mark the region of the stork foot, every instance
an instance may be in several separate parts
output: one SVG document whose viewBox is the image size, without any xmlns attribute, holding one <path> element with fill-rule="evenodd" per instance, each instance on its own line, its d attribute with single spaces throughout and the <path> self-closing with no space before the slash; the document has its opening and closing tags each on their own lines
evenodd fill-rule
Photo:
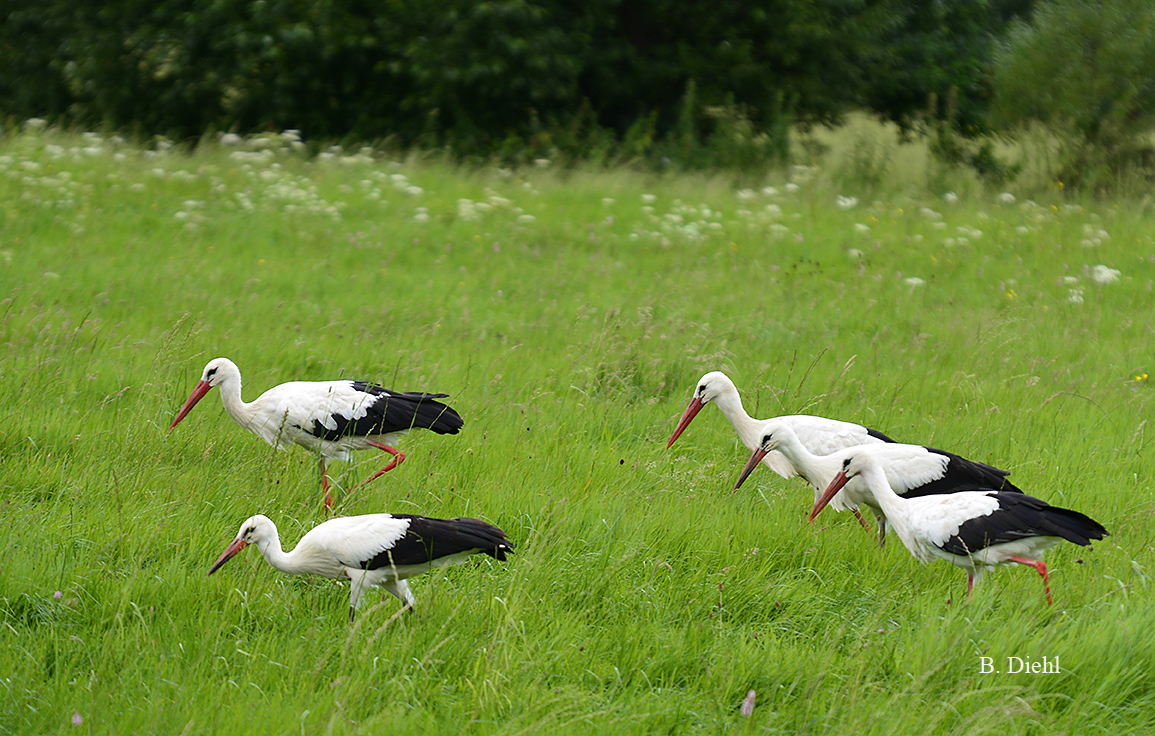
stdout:
<svg viewBox="0 0 1155 736">
<path fill-rule="evenodd" d="M 377 442 L 369 442 L 375 447 L 392 455 L 393 459 L 390 463 L 375 473 L 375 474 L 356 486 L 359 487 L 368 484 L 388 471 L 393 469 L 405 460 L 406 456 L 403 452 L 387 445 Z"/>
<path fill-rule="evenodd" d="M 324 456 L 320 461 L 320 468 L 322 484 L 323 498 L 323 503 L 326 515 L 331 511 L 333 504 L 329 486 L 329 479 L 326 472 Z"/>
<path fill-rule="evenodd" d="M 1010 556 L 1006 560 L 1032 567 L 1042 576 L 1045 589 L 1046 599 L 1049 605 L 1053 605 L 1052 595 L 1049 586 L 1049 577 L 1045 563 L 1040 560 L 1033 560 L 1026 558 L 1015 556 Z"/>
</svg>

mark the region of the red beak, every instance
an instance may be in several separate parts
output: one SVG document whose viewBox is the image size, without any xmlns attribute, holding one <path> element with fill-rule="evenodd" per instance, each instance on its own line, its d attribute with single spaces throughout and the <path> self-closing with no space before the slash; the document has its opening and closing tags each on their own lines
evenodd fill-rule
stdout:
<svg viewBox="0 0 1155 736">
<path fill-rule="evenodd" d="M 221 567 L 229 560 L 247 546 L 249 543 L 238 537 L 229 545 L 223 553 L 212 566 L 206 575 L 211 575 Z"/>
<path fill-rule="evenodd" d="M 825 491 L 815 504 L 813 509 L 809 516 L 809 521 L 812 522 L 821 511 L 843 487 L 850 479 L 845 473 L 840 471 L 832 480 Z"/>
<path fill-rule="evenodd" d="M 705 406 L 705 402 L 696 397 L 690 401 L 683 414 L 667 445 L 667 450 L 676 441 L 696 415 Z"/>
<path fill-rule="evenodd" d="M 750 474 L 761 462 L 770 450 L 764 449 L 760 447 L 753 452 L 741 473 L 734 487 L 735 491 L 739 489 L 742 484 Z"/>
<path fill-rule="evenodd" d="M 211 389 L 212 385 L 207 381 L 200 381 L 196 386 L 178 413 L 178 414 L 170 426 L 169 433 L 174 428 Z"/>
</svg>

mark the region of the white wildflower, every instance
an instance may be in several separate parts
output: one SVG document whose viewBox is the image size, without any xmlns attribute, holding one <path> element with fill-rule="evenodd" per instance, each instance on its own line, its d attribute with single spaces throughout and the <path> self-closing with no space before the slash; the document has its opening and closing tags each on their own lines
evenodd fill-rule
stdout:
<svg viewBox="0 0 1155 736">
<path fill-rule="evenodd" d="M 924 280 L 918 277 L 908 277 L 904 279 L 904 283 L 908 285 L 913 289 L 921 286 L 925 284 Z"/>
<path fill-rule="evenodd" d="M 837 208 L 844 210 L 850 210 L 857 206 L 859 200 L 855 197 L 849 197 L 838 195 L 836 199 Z"/>
<path fill-rule="evenodd" d="M 1121 273 L 1118 269 L 1113 269 L 1101 264 L 1094 266 L 1091 272 L 1091 279 L 1098 284 L 1106 284 L 1114 282 L 1119 279 Z"/>
<path fill-rule="evenodd" d="M 1072 304 L 1084 304 L 1084 299 L 1082 289 L 1074 288 L 1069 290 L 1067 301 Z"/>
<path fill-rule="evenodd" d="M 950 204 L 954 204 L 958 202 L 959 198 L 957 194 L 953 192 L 948 192 L 943 195 L 943 199 L 946 203 Z"/>
<path fill-rule="evenodd" d="M 654 204 L 657 200 L 657 196 L 653 194 L 649 193 L 643 193 L 641 196 L 641 201 L 645 204 Z"/>
<path fill-rule="evenodd" d="M 1002 204 L 1007 204 L 1007 205 L 1015 203 L 1016 199 L 1014 195 L 1009 192 L 1003 192 L 997 196 L 997 201 Z"/>
</svg>

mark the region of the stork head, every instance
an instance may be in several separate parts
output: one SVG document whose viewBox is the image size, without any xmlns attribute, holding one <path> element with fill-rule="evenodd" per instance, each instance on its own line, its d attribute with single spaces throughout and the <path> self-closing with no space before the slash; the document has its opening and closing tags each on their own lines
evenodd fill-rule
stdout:
<svg viewBox="0 0 1155 736">
<path fill-rule="evenodd" d="M 230 379 L 240 380 L 240 372 L 236 365 L 230 360 L 226 358 L 216 358 L 209 362 L 202 373 L 202 377 L 176 416 L 168 431 L 173 429 L 211 389 Z"/>
<path fill-rule="evenodd" d="M 705 374 L 698 382 L 695 391 L 667 445 L 667 449 L 673 444 L 705 404 L 716 399 L 720 396 L 727 393 L 737 394 L 737 390 L 732 381 L 723 373 L 719 371 L 713 371 Z"/>
<path fill-rule="evenodd" d="M 738 480 L 735 485 L 734 490 L 738 489 L 746 479 L 770 452 L 784 447 L 788 447 L 798 442 L 797 436 L 789 425 L 777 419 L 771 419 L 763 422 L 762 427 L 762 436 L 758 446 L 752 453 Z"/>
<path fill-rule="evenodd" d="M 813 521 L 823 508 L 827 506 L 834 497 L 850 480 L 863 472 L 871 461 L 871 456 L 864 454 L 854 454 L 844 458 L 841 468 L 816 502 L 809 516 L 809 521 Z"/>
<path fill-rule="evenodd" d="M 777 447 L 781 440 L 781 431 L 775 428 L 772 428 L 764 433 L 758 447 L 752 453 L 741 473 L 734 487 L 735 492 L 743 484 L 746 479 L 762 461 L 768 453 L 772 451 Z"/>
<path fill-rule="evenodd" d="M 212 575 L 229 560 L 250 544 L 257 544 L 259 548 L 263 542 L 276 537 L 277 533 L 276 528 L 272 521 L 263 515 L 255 515 L 246 520 L 241 526 L 236 537 L 212 566 L 207 574 Z"/>
</svg>

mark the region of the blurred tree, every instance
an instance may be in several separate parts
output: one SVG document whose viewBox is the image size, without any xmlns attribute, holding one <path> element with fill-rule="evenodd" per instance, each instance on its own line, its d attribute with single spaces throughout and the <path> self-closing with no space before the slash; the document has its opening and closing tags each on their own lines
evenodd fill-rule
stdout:
<svg viewBox="0 0 1155 736">
<path fill-rule="evenodd" d="M 878 39 L 879 46 L 873 56 L 875 68 L 868 78 L 863 97 L 864 103 L 881 117 L 892 121 L 909 131 L 929 115 L 941 120 L 948 119 L 965 136 L 988 131 L 991 80 L 996 46 L 1014 20 L 1029 17 L 1036 0 L 907 0 L 889 6 L 892 21 Z M 955 101 L 950 108 L 942 104 L 929 108 L 931 100 L 949 100 Z"/>
<path fill-rule="evenodd" d="M 1039 5 L 1030 24 L 1017 23 L 1002 48 L 995 71 L 996 121 L 1010 130 L 1040 124 L 1059 145 L 1057 177 L 1067 185 L 1108 186 L 1116 177 L 1137 166 L 1155 174 L 1155 155 L 1148 137 L 1155 126 L 1155 4 L 1130 0 L 1050 0 Z"/>
<path fill-rule="evenodd" d="M 7 22 L 0 36 L 0 107 L 6 115 L 52 114 L 80 122 L 187 139 L 215 130 L 257 131 L 296 128 L 315 139 L 394 140 L 400 145 L 447 146 L 459 155 L 484 155 L 519 148 L 543 153 L 555 148 L 578 157 L 615 139 L 634 155 L 683 155 L 700 161 L 784 156 L 789 124 L 831 123 L 863 104 L 904 123 L 934 94 L 958 88 L 960 122 L 981 118 L 989 43 L 1003 23 L 1034 0 L 766 0 L 718 0 L 706 5 L 668 0 L 487 0 L 38 0 L 8 0 Z"/>
</svg>

